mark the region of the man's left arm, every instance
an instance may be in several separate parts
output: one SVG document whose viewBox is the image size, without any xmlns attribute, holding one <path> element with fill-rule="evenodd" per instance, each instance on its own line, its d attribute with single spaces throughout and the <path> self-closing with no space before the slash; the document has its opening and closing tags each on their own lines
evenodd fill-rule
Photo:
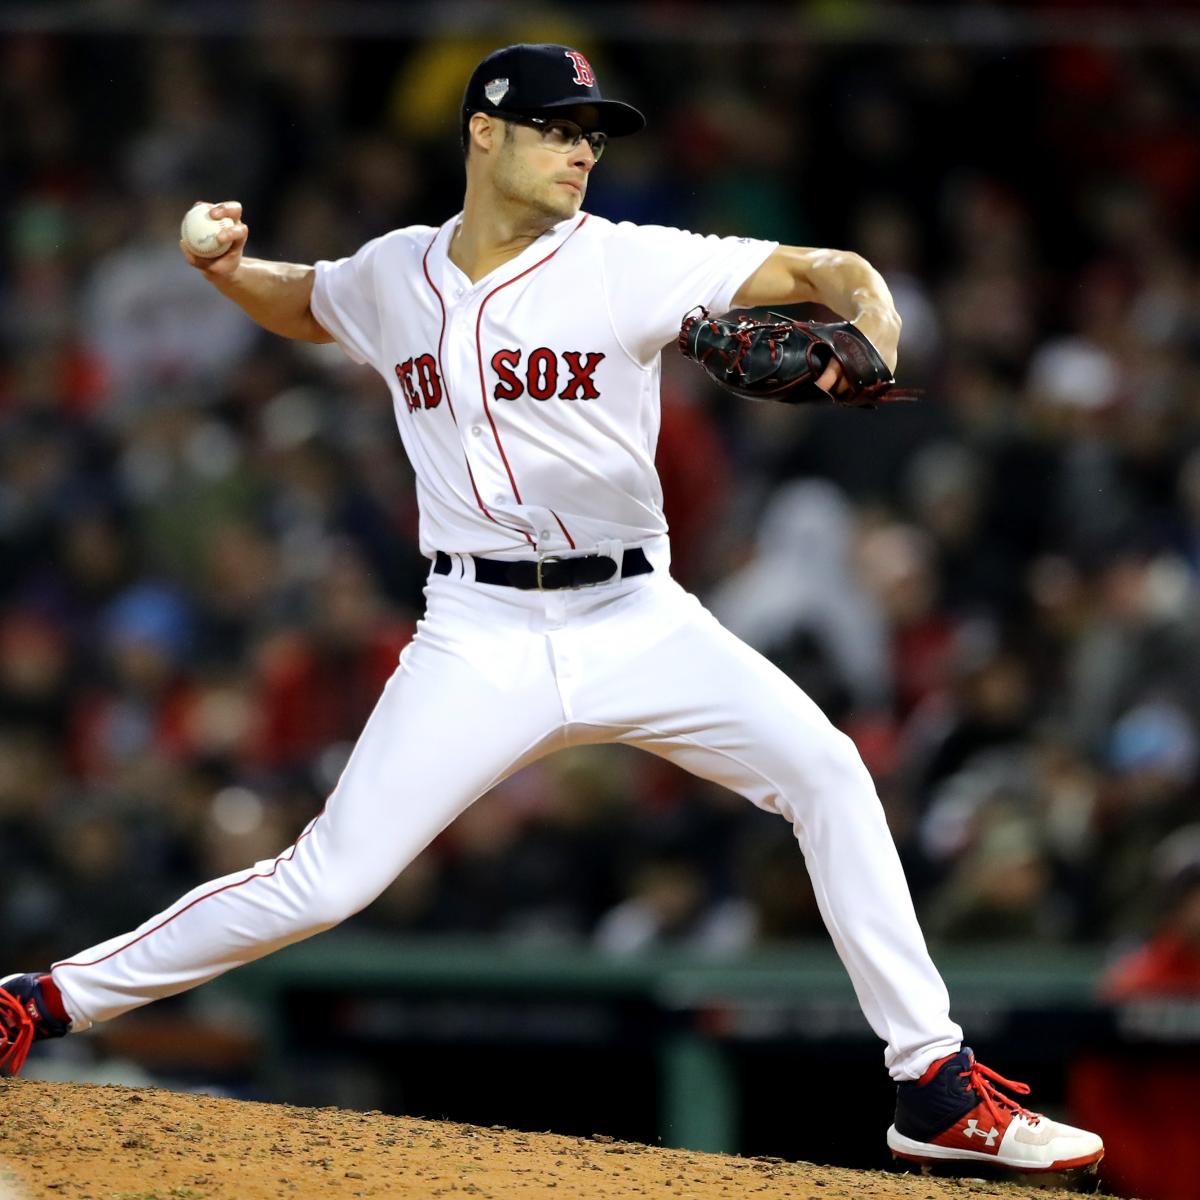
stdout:
<svg viewBox="0 0 1200 1200">
<path fill-rule="evenodd" d="M 807 248 L 780 245 L 742 285 L 734 296 L 734 306 L 740 308 L 764 307 L 813 302 L 824 305 L 859 328 L 873 344 L 891 371 L 896 367 L 901 321 L 888 288 L 881 275 L 860 255 L 849 251 Z M 823 377 L 822 386 L 828 387 L 833 379 Z"/>
</svg>

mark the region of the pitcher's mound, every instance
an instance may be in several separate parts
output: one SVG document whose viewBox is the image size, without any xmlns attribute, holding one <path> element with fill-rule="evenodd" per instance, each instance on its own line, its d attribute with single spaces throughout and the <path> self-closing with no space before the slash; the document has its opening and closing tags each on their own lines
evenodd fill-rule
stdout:
<svg viewBox="0 0 1200 1200">
<path fill-rule="evenodd" d="M 444 1197 L 484 1200 L 545 1200 L 679 1197 L 702 1200 L 1021 1200 L 1029 1190 L 991 1183 L 844 1170 L 769 1159 L 748 1159 L 617 1142 L 606 1137 L 581 1138 L 521 1132 L 326 1108 L 314 1110 L 144 1089 L 5 1080 L 0 1086 L 0 1200 L 334 1200 L 353 1197 L 404 1200 Z M 1067 1193 L 1042 1191 L 1038 1200 L 1066 1197 Z"/>
</svg>

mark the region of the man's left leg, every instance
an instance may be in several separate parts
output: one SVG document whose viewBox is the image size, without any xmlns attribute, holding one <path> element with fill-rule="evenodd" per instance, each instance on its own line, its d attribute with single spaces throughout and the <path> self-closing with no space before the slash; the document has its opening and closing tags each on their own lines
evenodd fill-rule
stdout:
<svg viewBox="0 0 1200 1200">
<path fill-rule="evenodd" d="M 586 666 L 574 691 L 572 721 L 597 727 L 611 739 L 643 747 L 704 778 L 719 782 L 790 822 L 804 855 L 822 916 L 870 1025 L 886 1044 L 885 1062 L 898 1087 L 896 1123 L 888 1133 L 888 1144 L 897 1156 L 919 1161 L 990 1162 L 1009 1171 L 1094 1170 L 1104 1150 L 1096 1136 L 1028 1112 L 993 1086 L 994 1081 L 1025 1093 L 976 1063 L 950 1016 L 947 990 L 927 951 L 896 850 L 870 776 L 854 746 L 789 678 L 726 630 L 695 600 L 666 577 L 650 582 L 611 622 L 592 654 L 579 654 Z"/>
<path fill-rule="evenodd" d="M 804 855 L 820 911 L 870 1025 L 886 1044 L 885 1063 L 895 1079 L 917 1079 L 934 1059 L 959 1051 L 963 1032 L 949 1017 L 948 992 L 927 951 L 897 854 L 870 776 L 851 741 L 834 728 L 813 702 L 778 669 L 723 628 L 694 598 L 664 577 L 641 590 L 628 635 L 608 633 L 579 677 L 572 720 L 611 731 L 612 738 L 647 749 L 702 777 L 722 784 L 790 822 Z"/>
</svg>

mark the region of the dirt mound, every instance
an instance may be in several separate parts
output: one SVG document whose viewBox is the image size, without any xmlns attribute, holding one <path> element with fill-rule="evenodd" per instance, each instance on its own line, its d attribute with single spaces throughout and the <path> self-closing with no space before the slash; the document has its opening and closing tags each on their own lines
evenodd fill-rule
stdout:
<svg viewBox="0 0 1200 1200">
<path fill-rule="evenodd" d="M 575 1138 L 325 1108 L 316 1110 L 142 1089 L 7 1080 L 0 1083 L 0 1199 L 11 1200 L 273 1200 L 277 1198 L 420 1198 L 469 1196 L 487 1200 L 562 1200 L 566 1197 L 686 1197 L 690 1200 L 728 1200 L 743 1196 L 774 1200 L 1019 1200 L 1028 1189 L 966 1181 L 944 1180 L 835 1169 L 769 1159 L 748 1159 L 622 1143 L 605 1137 Z M 1041 1200 L 1069 1194 L 1040 1191 Z"/>
</svg>

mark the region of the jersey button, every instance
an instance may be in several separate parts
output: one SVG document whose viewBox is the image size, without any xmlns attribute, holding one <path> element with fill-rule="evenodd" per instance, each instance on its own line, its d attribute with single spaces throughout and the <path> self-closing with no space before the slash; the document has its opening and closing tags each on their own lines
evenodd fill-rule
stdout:
<svg viewBox="0 0 1200 1200">
<path fill-rule="evenodd" d="M 506 497 L 504 493 L 499 493 L 494 496 L 494 503 L 499 504 L 504 503 Z"/>
<path fill-rule="evenodd" d="M 471 431 L 472 435 L 477 437 L 482 434 L 482 429 L 480 425 L 475 425 L 471 427 Z"/>
</svg>

